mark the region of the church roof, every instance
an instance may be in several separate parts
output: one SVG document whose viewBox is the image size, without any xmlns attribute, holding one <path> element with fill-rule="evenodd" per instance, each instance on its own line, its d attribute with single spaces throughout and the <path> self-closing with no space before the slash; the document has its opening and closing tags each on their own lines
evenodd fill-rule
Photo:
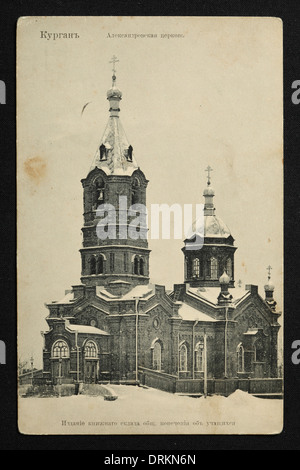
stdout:
<svg viewBox="0 0 300 470">
<path fill-rule="evenodd" d="M 92 165 L 91 170 L 96 167 L 103 170 L 107 175 L 111 174 L 118 175 L 126 175 L 130 176 L 138 167 L 133 154 L 133 149 L 128 140 L 120 120 L 119 115 L 120 110 L 119 106 L 122 98 L 122 92 L 117 88 L 116 84 L 115 65 L 116 59 L 115 57 L 113 66 L 112 87 L 107 91 L 107 96 L 110 106 L 109 110 L 110 115 Z"/>
<path fill-rule="evenodd" d="M 80 325 L 70 324 L 70 323 L 66 321 L 66 326 L 69 330 L 73 331 L 77 331 L 78 333 L 89 334 L 94 334 L 103 336 L 109 336 L 109 333 L 96 327 L 91 326 L 87 325 Z"/>
<path fill-rule="evenodd" d="M 115 294 L 111 292 L 107 289 L 105 287 L 99 286 L 96 287 L 96 295 L 101 298 L 107 301 L 112 300 L 134 300 L 135 298 L 148 299 L 154 295 L 155 291 L 154 287 L 151 283 L 147 285 L 138 285 L 134 287 L 128 292 L 124 293 L 123 295 Z"/>
<path fill-rule="evenodd" d="M 184 320 L 196 321 L 203 322 L 214 322 L 218 321 L 208 315 L 189 305 L 183 302 L 179 309 L 178 313 L 182 318 Z"/>
<path fill-rule="evenodd" d="M 220 218 L 215 215 L 204 215 L 204 217 L 201 217 L 194 222 L 192 228 L 193 235 L 197 233 L 201 236 L 215 238 L 228 238 L 231 234 L 231 233 L 227 225 Z"/>
<path fill-rule="evenodd" d="M 131 175 L 134 171 L 138 169 L 138 167 L 133 154 L 132 157 L 132 161 L 128 161 L 126 156 L 130 144 L 127 138 L 119 117 L 120 116 L 110 116 L 108 121 L 97 152 L 95 158 L 94 162 L 91 168 L 92 169 L 96 167 L 103 170 L 106 174 L 127 175 Z M 106 160 L 100 161 L 100 146 L 104 144 L 106 151 Z"/>
<path fill-rule="evenodd" d="M 187 293 L 211 304 L 216 305 L 218 304 L 218 296 L 220 292 L 220 287 L 190 287 L 187 291 Z M 228 290 L 232 297 L 232 305 L 235 306 L 242 300 L 246 297 L 250 295 L 250 290 L 245 290 L 241 288 L 233 288 Z"/>
<path fill-rule="evenodd" d="M 63 298 L 58 301 L 53 301 L 50 303 L 55 304 L 68 304 L 73 302 L 74 300 L 74 294 L 71 290 L 70 292 L 67 292 Z"/>
</svg>

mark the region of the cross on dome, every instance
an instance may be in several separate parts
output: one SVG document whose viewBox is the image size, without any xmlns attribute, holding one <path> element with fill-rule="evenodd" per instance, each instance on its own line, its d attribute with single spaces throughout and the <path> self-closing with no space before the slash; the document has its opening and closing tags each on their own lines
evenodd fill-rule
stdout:
<svg viewBox="0 0 300 470">
<path fill-rule="evenodd" d="M 268 272 L 268 279 L 272 278 L 271 277 L 271 271 L 272 267 L 270 265 L 266 268 Z"/>
<path fill-rule="evenodd" d="M 209 166 L 208 166 L 205 171 L 207 171 L 207 185 L 210 185 L 210 181 L 211 175 L 210 177 L 210 172 L 214 170 Z"/>
<path fill-rule="evenodd" d="M 112 60 L 108 63 L 112 63 L 113 65 L 112 71 L 113 73 L 113 81 L 115 81 L 116 77 L 115 75 L 116 71 L 115 65 L 117 61 L 118 63 L 119 61 L 115 55 L 113 55 Z"/>
</svg>

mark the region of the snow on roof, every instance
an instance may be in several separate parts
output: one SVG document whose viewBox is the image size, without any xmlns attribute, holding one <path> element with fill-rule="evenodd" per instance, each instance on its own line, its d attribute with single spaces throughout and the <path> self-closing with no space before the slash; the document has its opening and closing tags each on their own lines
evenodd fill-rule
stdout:
<svg viewBox="0 0 300 470">
<path fill-rule="evenodd" d="M 99 148 L 98 150 L 91 168 L 97 167 L 103 170 L 106 174 L 125 175 L 131 176 L 131 175 L 138 167 L 137 162 L 132 154 L 132 160 L 128 160 L 126 156 L 129 147 L 129 143 L 119 117 L 115 116 L 110 116 L 105 129 L 101 142 L 105 147 L 107 151 L 107 160 L 100 160 Z"/>
<path fill-rule="evenodd" d="M 258 331 L 258 329 L 249 329 L 243 334 L 246 335 L 256 335 Z"/>
<path fill-rule="evenodd" d="M 52 304 L 64 304 L 69 303 L 73 301 L 74 301 L 74 293 L 72 292 L 68 292 L 61 300 L 57 301 L 53 301 Z"/>
<path fill-rule="evenodd" d="M 181 307 L 180 307 L 178 312 L 180 316 L 181 316 L 183 320 L 189 320 L 194 321 L 198 320 L 200 322 L 216 322 L 217 320 L 204 313 L 185 303 L 182 303 Z"/>
<path fill-rule="evenodd" d="M 95 327 L 87 325 L 76 325 L 66 322 L 66 326 L 69 330 L 73 331 L 77 331 L 79 333 L 85 333 L 90 334 L 103 335 L 108 336 L 109 334 L 105 331 Z"/>
<path fill-rule="evenodd" d="M 134 287 L 128 292 L 122 295 L 117 295 L 110 292 L 106 289 L 104 287 L 98 286 L 97 285 L 96 291 L 96 295 L 99 297 L 105 298 L 105 300 L 132 300 L 137 297 L 145 299 L 145 298 L 149 298 L 150 296 L 154 295 L 154 287 L 151 283 L 147 285 L 139 285 Z"/>
<path fill-rule="evenodd" d="M 197 297 L 216 305 L 218 301 L 218 296 L 220 292 L 220 287 L 199 287 L 193 288 L 189 287 L 188 292 L 196 296 Z M 246 291 L 241 288 L 232 288 L 228 289 L 230 294 L 232 295 L 232 300 L 233 304 L 237 304 L 243 298 L 249 294 L 248 290 Z"/>
</svg>

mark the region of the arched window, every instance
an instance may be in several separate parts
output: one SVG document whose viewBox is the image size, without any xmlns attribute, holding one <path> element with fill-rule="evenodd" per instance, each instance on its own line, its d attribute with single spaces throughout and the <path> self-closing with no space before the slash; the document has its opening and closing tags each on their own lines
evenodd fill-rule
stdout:
<svg viewBox="0 0 300 470">
<path fill-rule="evenodd" d="M 95 181 L 94 185 L 95 185 L 94 204 L 97 206 L 104 203 L 105 195 L 104 188 L 105 190 L 105 185 L 104 180 L 100 177 Z"/>
<path fill-rule="evenodd" d="M 99 255 L 97 262 L 97 274 L 103 274 L 104 272 L 104 259 L 102 255 Z"/>
<path fill-rule="evenodd" d="M 202 342 L 198 342 L 195 347 L 195 370 L 200 372 L 204 370 L 204 343 Z"/>
<path fill-rule="evenodd" d="M 69 358 L 69 348 L 67 344 L 64 340 L 58 340 L 53 344 L 52 355 L 53 358 Z"/>
<path fill-rule="evenodd" d="M 114 272 L 115 264 L 115 255 L 114 253 L 110 253 L 110 271 L 113 272 Z"/>
<path fill-rule="evenodd" d="M 85 358 L 97 358 L 98 352 L 98 350 L 96 344 L 92 341 L 90 340 L 85 344 L 84 351 Z"/>
<path fill-rule="evenodd" d="M 96 274 L 96 260 L 94 256 L 93 255 L 90 259 L 90 274 Z"/>
<path fill-rule="evenodd" d="M 144 262 L 143 258 L 140 258 L 139 263 L 139 271 L 140 275 L 144 275 Z"/>
<path fill-rule="evenodd" d="M 218 263 L 217 259 L 213 257 L 212 259 L 211 257 L 210 263 L 211 279 L 218 279 Z"/>
<path fill-rule="evenodd" d="M 100 161 L 106 160 L 107 158 L 107 150 L 104 144 L 101 144 L 100 149 L 99 147 L 100 153 Z"/>
<path fill-rule="evenodd" d="M 264 345 L 262 341 L 260 340 L 256 340 L 254 346 L 253 345 L 254 353 L 254 361 L 260 362 L 264 362 L 265 360 L 265 356 L 266 350 Z"/>
<path fill-rule="evenodd" d="M 127 272 L 128 270 L 128 258 L 127 253 L 125 253 L 123 254 L 124 268 L 124 272 Z"/>
<path fill-rule="evenodd" d="M 228 258 L 226 262 L 226 270 L 227 274 L 231 280 L 232 278 L 232 262 L 231 258 Z"/>
<path fill-rule="evenodd" d="M 128 161 L 132 162 L 132 158 L 133 148 L 131 145 L 129 145 L 127 153 L 127 157 Z"/>
<path fill-rule="evenodd" d="M 154 344 L 153 351 L 153 363 L 152 365 L 154 370 L 161 370 L 161 345 L 157 340 Z"/>
<path fill-rule="evenodd" d="M 140 183 L 138 179 L 139 178 L 134 178 L 132 185 L 132 205 L 140 202 Z"/>
<path fill-rule="evenodd" d="M 179 349 L 179 370 L 182 371 L 187 371 L 187 348 L 185 344 L 181 344 L 180 348 Z"/>
<path fill-rule="evenodd" d="M 139 261 L 137 256 L 135 256 L 134 261 L 134 274 L 139 274 Z"/>
<path fill-rule="evenodd" d="M 242 343 L 238 343 L 240 344 L 237 347 L 237 372 L 244 372 L 244 349 L 242 345 Z"/>
<path fill-rule="evenodd" d="M 200 262 L 198 258 L 194 258 L 193 261 L 193 270 L 192 268 L 193 277 L 197 277 L 198 278 L 200 274 Z"/>
</svg>

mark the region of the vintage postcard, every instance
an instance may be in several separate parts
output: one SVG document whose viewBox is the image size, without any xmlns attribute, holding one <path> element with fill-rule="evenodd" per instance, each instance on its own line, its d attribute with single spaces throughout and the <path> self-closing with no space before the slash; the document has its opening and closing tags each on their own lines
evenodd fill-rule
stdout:
<svg viewBox="0 0 300 470">
<path fill-rule="evenodd" d="M 253 17 L 52 17 L 20 17 L 17 26 L 17 179 L 18 243 L 18 427 L 22 434 L 279 434 L 283 427 L 283 169 L 282 22 L 279 18 Z"/>
</svg>

